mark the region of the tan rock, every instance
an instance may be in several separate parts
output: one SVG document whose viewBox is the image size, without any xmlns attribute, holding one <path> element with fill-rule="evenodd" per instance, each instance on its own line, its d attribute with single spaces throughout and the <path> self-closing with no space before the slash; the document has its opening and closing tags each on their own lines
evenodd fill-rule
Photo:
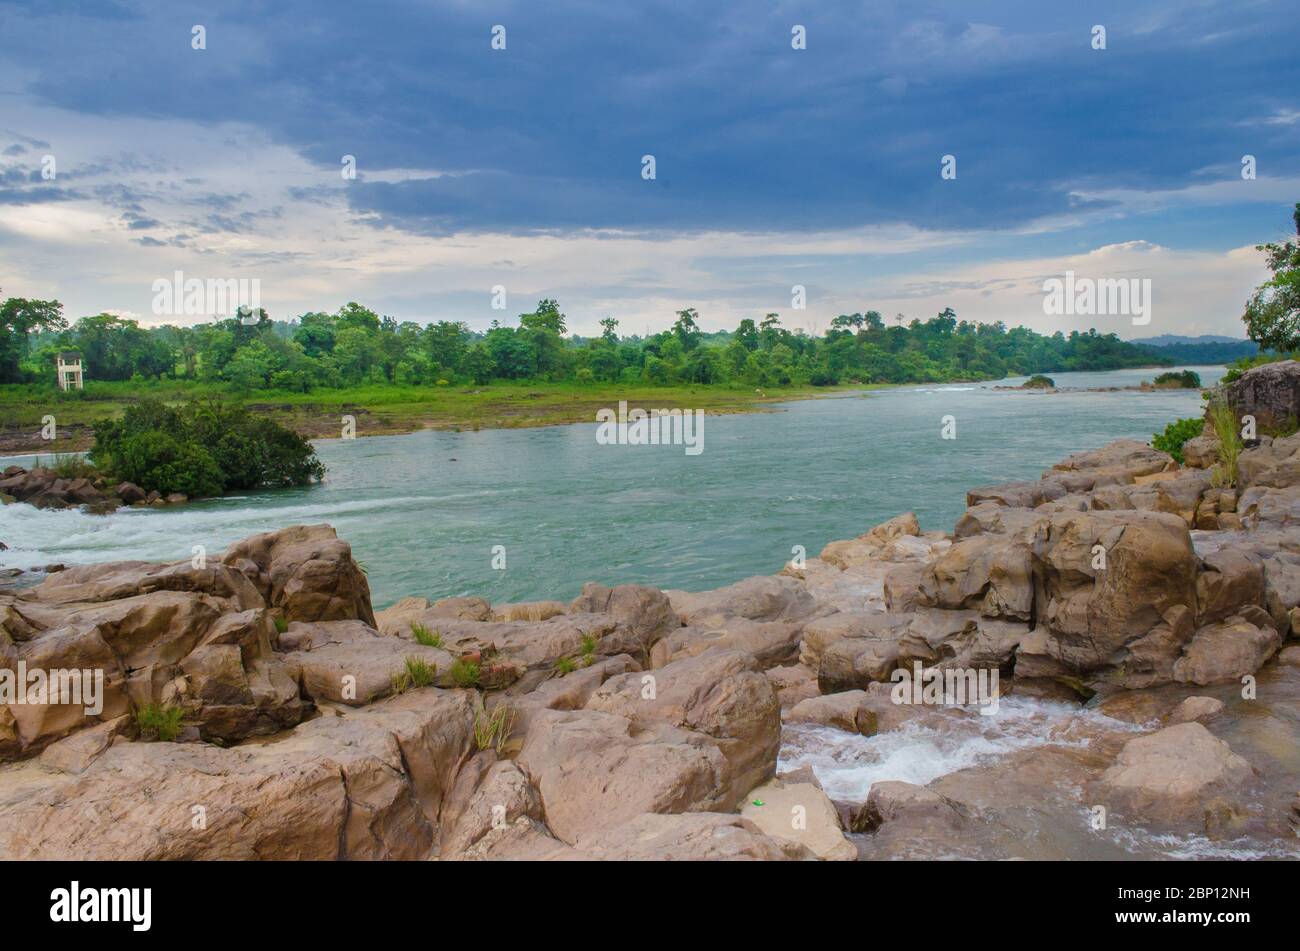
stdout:
<svg viewBox="0 0 1300 951">
<path fill-rule="evenodd" d="M 740 651 L 716 651 L 674 662 L 651 673 L 628 673 L 612 677 L 597 689 L 585 707 L 629 718 L 636 725 L 656 720 L 711 737 L 726 758 L 728 770 L 717 792 L 735 804 L 747 790 L 773 776 L 780 744 L 780 709 L 775 690 L 752 656 Z"/>
<path fill-rule="evenodd" d="M 281 609 L 289 621 L 360 620 L 373 627 L 375 623 L 366 576 L 352 559 L 350 546 L 338 538 L 333 528 L 327 525 L 303 526 L 299 525 L 251 537 L 230 546 L 221 558 L 222 564 L 234 567 L 252 581 L 268 605 Z"/>
<path fill-rule="evenodd" d="M 673 815 L 647 813 L 635 817 L 616 827 L 581 836 L 574 846 L 586 857 L 608 861 L 768 861 L 811 860 L 816 857 L 803 845 L 788 839 L 768 836 L 754 823 L 739 816 L 710 813 L 688 813 Z"/>
<path fill-rule="evenodd" d="M 864 706 L 868 696 L 864 690 L 851 690 L 807 699 L 796 704 L 786 715 L 786 723 L 806 723 L 832 727 L 848 732 L 871 736 L 877 732 L 876 715 Z"/>
<path fill-rule="evenodd" d="M 1202 722 L 1212 719 L 1220 714 L 1226 708 L 1223 702 L 1211 697 L 1196 696 L 1186 698 L 1169 714 L 1169 721 L 1175 724 L 1179 723 Z"/>
<path fill-rule="evenodd" d="M 636 725 L 625 717 L 593 710 L 569 711 L 543 710 L 534 716 L 515 761 L 542 798 L 546 824 L 558 839 L 571 845 L 580 836 L 604 828 L 613 828 L 645 812 L 668 813 L 721 810 L 733 807 L 736 797 L 726 788 L 727 760 L 710 738 L 651 719 Z"/>
<path fill-rule="evenodd" d="M 1181 816 L 1196 815 L 1208 799 L 1218 795 L 1239 793 L 1253 780 L 1255 772 L 1249 763 L 1198 723 L 1183 723 L 1128 741 L 1114 764 L 1100 778 L 1101 803 L 1141 819 L 1172 821 Z"/>
<path fill-rule="evenodd" d="M 582 592 L 569 607 L 570 613 L 607 614 L 622 622 L 642 643 L 646 650 L 660 637 L 681 626 L 669 598 L 663 591 L 646 585 L 624 584 L 610 587 L 590 582 L 583 586 Z"/>
<path fill-rule="evenodd" d="M 822 790 L 810 784 L 786 784 L 773 780 L 752 790 L 741 810 L 741 816 L 751 822 L 767 836 L 804 846 L 819 859 L 834 861 L 854 861 L 857 856 L 857 849 L 845 838 L 838 814 L 833 804 Z"/>
<path fill-rule="evenodd" d="M 782 576 L 752 577 L 717 590 L 699 593 L 676 591 L 666 592 L 675 611 L 684 623 L 691 626 L 718 626 L 724 618 L 737 617 L 760 621 L 797 621 L 812 615 L 816 608 L 814 601 L 803 586 L 795 579 Z"/>
<path fill-rule="evenodd" d="M 1235 681 L 1257 670 L 1274 654 L 1282 640 L 1265 613 L 1259 608 L 1248 609 L 1245 613 L 1253 613 L 1250 620 L 1237 615 L 1199 629 L 1185 648 L 1184 653 L 1174 664 L 1174 680 L 1201 685 Z"/>
</svg>

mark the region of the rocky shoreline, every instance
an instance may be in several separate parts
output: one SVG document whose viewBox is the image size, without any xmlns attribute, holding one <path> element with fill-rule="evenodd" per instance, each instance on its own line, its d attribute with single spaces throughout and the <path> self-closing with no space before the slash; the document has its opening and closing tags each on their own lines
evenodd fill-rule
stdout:
<svg viewBox="0 0 1300 951">
<path fill-rule="evenodd" d="M 1231 489 L 1204 466 L 1217 456 L 1208 436 L 1189 448 L 1185 467 L 1145 444 L 1124 440 L 1065 458 L 1036 480 L 973 488 L 953 532 L 924 532 L 908 512 L 785 570 L 701 593 L 588 583 L 575 601 L 493 605 L 480 598 L 408 599 L 375 613 L 364 573 L 330 526 L 296 526 L 242 540 L 205 565 L 132 562 L 71 567 L 20 593 L 0 593 L 0 670 L 102 670 L 102 708 L 12 701 L 0 711 L 0 859 L 858 859 L 922 857 L 1022 858 L 1136 856 L 1135 839 L 1203 843 L 1265 858 L 1300 855 L 1300 435 L 1261 441 L 1241 454 Z M 799 759 L 806 742 L 871 744 L 913 736 L 1003 730 L 1031 704 L 1048 704 L 1056 720 L 1032 745 L 954 769 L 923 785 L 883 778 L 851 797 Z M 994 684 L 994 692 L 960 704 L 917 694 L 901 703 L 895 685 L 911 670 Z M 175 736 L 158 732 L 174 713 Z"/>
<path fill-rule="evenodd" d="M 989 811 L 1041 796 L 1044 784 L 1077 784 L 1080 811 L 1103 805 L 1116 822 L 1257 841 L 1293 842 L 1298 775 L 1276 782 L 1276 764 L 1247 761 L 1217 735 L 1231 725 L 1230 710 L 1204 691 L 1256 677 L 1260 697 L 1300 695 L 1300 529 L 1300 436 L 1243 453 L 1245 484 L 1233 510 L 1202 468 L 1177 468 L 1165 454 L 1128 441 L 1066 458 L 1037 481 L 976 488 L 954 534 L 922 533 L 907 513 L 781 573 L 702 593 L 588 584 L 577 600 L 494 606 L 479 598 L 408 599 L 377 615 L 349 547 L 327 526 L 298 526 L 244 540 L 211 565 L 123 563 L 70 568 L 19 594 L 0 595 L 4 668 L 96 668 L 106 673 L 103 709 L 93 718 L 68 705 L 9 704 L 0 723 L 0 858 L 805 858 L 953 854 L 989 835 Z M 812 728 L 872 735 L 981 716 L 974 707 L 893 703 L 889 676 L 918 662 L 928 668 L 998 670 L 1001 697 L 1050 697 L 1101 712 L 1114 728 L 1079 719 L 1084 740 L 956 773 L 926 786 L 878 781 L 861 802 L 831 801 L 810 769 L 776 775 L 784 731 Z M 184 711 L 175 742 L 145 742 L 136 715 L 151 704 Z M 428 685 L 402 682 L 411 658 L 427 664 Z M 1194 530 L 1212 508 L 1240 528 Z M 1093 568 L 1097 544 L 1107 551 L 1105 569 Z"/>
</svg>

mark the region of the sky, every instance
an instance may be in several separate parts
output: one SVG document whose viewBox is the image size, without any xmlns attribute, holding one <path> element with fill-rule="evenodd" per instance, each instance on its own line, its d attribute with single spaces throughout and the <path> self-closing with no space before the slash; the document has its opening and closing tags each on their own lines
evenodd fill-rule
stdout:
<svg viewBox="0 0 1300 951">
<path fill-rule="evenodd" d="M 836 314 L 868 311 L 925 319 L 951 306 L 960 318 L 1067 331 L 1091 326 L 1129 338 L 1169 333 L 1244 336 L 1241 307 L 1267 271 L 1255 244 L 1287 238 L 1300 186 L 1300 22 L 1293 0 L 1160 0 L 1150 3 L 820 1 L 752 3 L 445 0 L 438 2 L 152 2 L 148 0 L 0 2 L 0 287 L 4 295 L 61 299 L 69 318 L 110 311 L 151 323 L 199 321 L 153 312 L 157 279 L 258 280 L 261 305 L 281 319 L 355 300 L 402 321 L 462 320 L 478 331 L 556 297 L 574 333 L 593 334 L 612 315 L 625 335 L 664 330 L 684 307 L 696 307 L 706 331 L 776 311 L 786 326 L 822 333 Z M 1043 282 L 1062 274 L 1151 281 L 1151 319 L 1045 314 Z M 1253 156 L 1254 178 L 1243 178 L 1243 156 Z"/>
</svg>

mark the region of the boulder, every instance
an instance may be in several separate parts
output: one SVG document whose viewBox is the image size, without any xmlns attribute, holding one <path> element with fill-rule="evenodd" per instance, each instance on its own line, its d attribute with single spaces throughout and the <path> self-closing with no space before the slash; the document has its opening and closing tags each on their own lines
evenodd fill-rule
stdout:
<svg viewBox="0 0 1300 951">
<path fill-rule="evenodd" d="M 419 705 L 404 697 L 346 717 L 322 718 L 303 724 L 274 741 L 224 749 L 206 744 L 116 742 L 98 755 L 79 775 L 54 774 L 54 780 L 27 784 L 12 772 L 0 797 L 0 857 L 74 860 L 426 859 L 434 837 L 429 812 L 442 798 L 436 784 L 449 780 L 448 764 L 463 757 L 472 729 L 467 702 L 430 703 L 430 691 Z M 40 769 L 36 764 L 21 764 L 19 772 Z"/>
<path fill-rule="evenodd" d="M 868 696 L 864 690 L 851 690 L 807 699 L 796 704 L 786 715 L 785 722 L 811 724 L 831 727 L 851 733 L 858 733 L 868 736 L 874 735 L 877 729 L 876 714 L 865 707 Z"/>
<path fill-rule="evenodd" d="M 1239 419 L 1246 414 L 1254 416 L 1260 433 L 1293 427 L 1300 418 L 1300 364 L 1293 360 L 1285 360 L 1259 366 L 1245 372 L 1236 380 L 1221 386 L 1223 398 Z"/>
<path fill-rule="evenodd" d="M 715 650 L 743 650 L 753 655 L 764 669 L 794 661 L 799 654 L 803 625 L 798 622 L 776 621 L 767 622 L 735 617 L 719 619 L 716 625 L 700 627 L 679 627 L 655 643 L 650 656 L 651 666 L 658 668 L 676 660 Z"/>
<path fill-rule="evenodd" d="M 446 651 L 383 635 L 361 621 L 329 621 L 309 624 L 294 621 L 281 636 L 282 660 L 299 684 L 303 693 L 314 700 L 357 706 L 364 706 L 396 692 L 408 658 L 418 658 L 433 668 L 437 684 L 448 687 L 455 686 L 450 673 L 454 658 Z"/>
<path fill-rule="evenodd" d="M 880 781 L 872 784 L 863 811 L 862 819 L 865 831 L 875 832 L 885 826 L 891 834 L 901 837 L 941 839 L 953 836 L 959 832 L 963 823 L 963 812 L 955 802 L 925 787 L 899 781 Z"/>
<path fill-rule="evenodd" d="M 646 812 L 669 813 L 730 810 L 741 794 L 726 788 L 728 764 L 721 750 L 709 738 L 651 718 L 635 725 L 631 719 L 613 714 L 586 709 L 577 711 L 540 710 L 531 720 L 516 762 L 541 797 L 547 826 L 562 842 L 572 845 L 581 835 L 620 825 Z"/>
<path fill-rule="evenodd" d="M 834 861 L 855 861 L 858 851 L 845 837 L 836 807 L 822 790 L 814 785 L 802 783 L 788 784 L 775 779 L 752 790 L 741 809 L 741 816 L 771 838 L 805 847 L 818 859 Z"/>
<path fill-rule="evenodd" d="M 566 613 L 568 609 L 563 602 L 552 600 L 496 605 L 493 609 L 491 619 L 497 621 L 542 621 Z"/>
<path fill-rule="evenodd" d="M 663 591 L 646 585 L 624 584 L 608 587 L 592 582 L 583 585 L 582 593 L 569 605 L 569 613 L 607 614 L 622 622 L 648 648 L 659 638 L 681 626 L 669 598 Z"/>
<path fill-rule="evenodd" d="M 452 859 L 462 857 L 493 830 L 503 831 L 522 816 L 540 822 L 542 818 L 541 800 L 524 774 L 514 762 L 497 758 L 491 749 L 479 752 L 468 760 L 456 775 L 454 783 L 443 803 L 439 833 L 440 858 Z"/>
<path fill-rule="evenodd" d="M 1184 462 L 1187 466 L 1204 469 L 1210 469 L 1219 462 L 1220 441 L 1211 433 L 1204 433 L 1187 441 L 1183 444 L 1182 451 Z"/>
<path fill-rule="evenodd" d="M 821 560 L 838 568 L 844 569 L 883 559 L 887 549 L 892 549 L 893 544 L 902 537 L 915 537 L 921 534 L 919 524 L 915 513 L 907 512 L 874 527 L 866 533 L 852 540 L 834 541 L 825 546 L 819 556 Z"/>
<path fill-rule="evenodd" d="M 1237 681 L 1259 669 L 1275 652 L 1281 643 L 1281 638 L 1262 609 L 1251 607 L 1243 611 L 1249 618 L 1237 615 L 1200 628 L 1185 647 L 1183 655 L 1175 662 L 1173 672 L 1175 681 L 1200 685 Z"/>
<path fill-rule="evenodd" d="M 1143 820 L 1169 821 L 1199 814 L 1209 800 L 1215 796 L 1240 794 L 1253 780 L 1256 772 L 1251 765 L 1199 723 L 1192 722 L 1166 727 L 1152 734 L 1135 738 L 1126 743 L 1115 762 L 1100 778 L 1101 803 Z"/>
<path fill-rule="evenodd" d="M 674 662 L 651 673 L 628 673 L 609 678 L 594 693 L 585 708 L 620 715 L 637 724 L 657 721 L 708 736 L 726 758 L 727 769 L 717 793 L 732 797 L 732 805 L 749 789 L 773 776 L 780 744 L 780 707 L 773 687 L 752 656 L 742 651 L 717 651 Z"/>
<path fill-rule="evenodd" d="M 138 486 L 133 483 L 124 481 L 118 484 L 113 490 L 113 494 L 123 502 L 128 505 L 143 501 L 146 497 L 146 492 Z"/>
<path fill-rule="evenodd" d="M 1245 548 L 1225 547 L 1203 556 L 1196 580 L 1198 622 L 1203 625 L 1224 619 L 1247 605 L 1261 605 L 1264 595 L 1264 561 L 1256 552 Z"/>
<path fill-rule="evenodd" d="M 1029 620 L 1033 607 L 1032 561 L 1030 546 L 1016 539 L 996 535 L 983 534 L 958 541 L 931 564 L 921 583 L 922 596 L 928 604 L 947 609 L 977 608 L 986 616 Z"/>
<path fill-rule="evenodd" d="M 304 526 L 300 525 L 249 537 L 230 546 L 222 557 L 222 563 L 235 568 L 251 580 L 270 606 L 281 610 L 288 621 L 318 621 L 359 620 L 374 628 L 376 622 L 371 605 L 369 588 L 364 574 L 351 556 L 350 546 L 338 538 L 334 529 L 327 525 Z"/>
<path fill-rule="evenodd" d="M 1017 657 L 1036 653 L 1043 661 L 1050 657 L 1065 675 L 1105 681 L 1116 687 L 1140 687 L 1171 680 L 1173 663 L 1194 628 L 1197 563 L 1186 524 L 1171 514 L 1140 512 L 1091 512 L 1053 516 L 1038 543 L 1034 559 L 1036 611 L 1042 641 L 1035 640 L 1030 651 L 1023 642 Z M 1017 660 L 1017 678 L 1023 672 Z"/>
<path fill-rule="evenodd" d="M 968 490 L 966 502 L 968 508 L 991 502 L 1003 507 L 1032 509 L 1044 503 L 1059 499 L 1068 494 L 1069 490 L 1058 480 L 1035 480 L 1031 481 L 1012 482 L 980 487 Z"/>
<path fill-rule="evenodd" d="M 1223 702 L 1211 697 L 1196 696 L 1186 698 L 1168 715 L 1169 722 L 1174 724 L 1194 722 L 1204 722 L 1214 718 L 1223 712 L 1225 706 Z"/>
<path fill-rule="evenodd" d="M 801 664 L 792 665 L 765 669 L 765 673 L 775 688 L 782 711 L 786 711 L 804 699 L 818 696 L 817 672 Z"/>
<path fill-rule="evenodd" d="M 684 624 L 692 626 L 719 626 L 724 619 L 737 617 L 758 621 L 798 621 L 812 615 L 816 609 L 815 603 L 802 584 L 795 579 L 783 576 L 752 577 L 720 589 L 699 593 L 676 591 L 666 592 L 676 613 Z"/>
</svg>

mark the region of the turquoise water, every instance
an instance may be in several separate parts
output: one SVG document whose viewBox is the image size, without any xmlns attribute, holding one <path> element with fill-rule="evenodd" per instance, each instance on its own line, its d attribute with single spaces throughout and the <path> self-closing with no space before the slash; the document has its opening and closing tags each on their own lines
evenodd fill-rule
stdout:
<svg viewBox="0 0 1300 951">
<path fill-rule="evenodd" d="M 644 582 L 668 588 L 706 589 L 782 568 L 797 544 L 813 555 L 828 541 L 853 536 L 902 511 L 914 510 L 926 529 L 949 529 L 964 509 L 965 489 L 985 483 L 1035 477 L 1064 455 L 1121 437 L 1144 439 L 1173 419 L 1200 413 L 1200 391 L 1019 393 L 995 390 L 995 383 L 912 387 L 784 404 L 775 412 L 706 418 L 703 453 L 688 457 L 681 446 L 598 445 L 595 423 L 527 430 L 436 432 L 318 443 L 328 478 L 318 487 L 251 493 L 164 510 L 125 510 L 105 517 L 13 505 L 0 508 L 0 539 L 13 549 L 0 554 L 0 565 L 17 567 L 125 559 L 189 559 L 196 544 L 213 554 L 240 537 L 296 523 L 331 522 L 366 567 L 377 607 L 408 595 L 439 597 L 473 593 L 497 602 L 574 596 L 586 580 Z M 1152 370 L 1052 375 L 1060 387 L 1126 386 L 1152 377 Z M 941 439 L 944 415 L 955 417 L 956 439 Z M 1196 368 L 1207 385 L 1222 375 L 1222 368 Z M 493 568 L 493 547 L 505 546 L 505 570 Z"/>
</svg>

